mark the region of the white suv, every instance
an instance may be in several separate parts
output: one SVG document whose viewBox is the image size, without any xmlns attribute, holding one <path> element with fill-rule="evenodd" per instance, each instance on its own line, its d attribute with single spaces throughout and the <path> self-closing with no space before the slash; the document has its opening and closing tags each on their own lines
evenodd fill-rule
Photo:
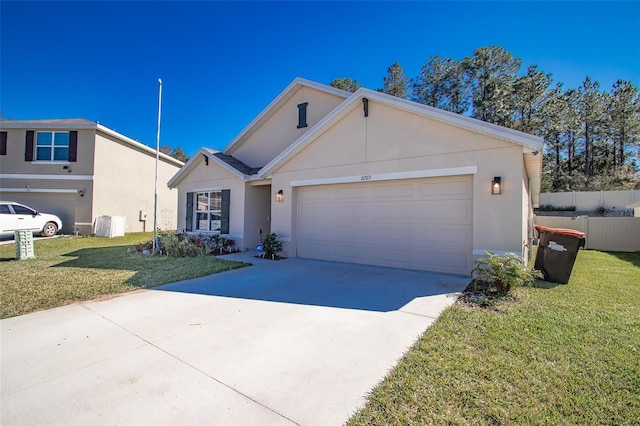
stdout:
<svg viewBox="0 0 640 426">
<path fill-rule="evenodd" d="M 62 221 L 58 216 L 51 214 L 41 213 L 29 207 L 15 202 L 7 201 L 0 201 L 0 234 L 11 234 L 18 230 L 31 230 L 39 233 L 43 236 L 50 237 L 55 235 L 58 231 L 62 229 Z"/>
</svg>

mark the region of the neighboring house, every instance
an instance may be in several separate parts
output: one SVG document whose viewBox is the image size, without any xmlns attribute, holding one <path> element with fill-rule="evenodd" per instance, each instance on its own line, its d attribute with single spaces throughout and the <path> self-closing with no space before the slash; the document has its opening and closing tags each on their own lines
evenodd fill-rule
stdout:
<svg viewBox="0 0 640 426">
<path fill-rule="evenodd" d="M 125 232 L 151 231 L 153 227 L 154 187 L 156 151 L 142 144 L 101 125 L 84 119 L 63 119 L 59 120 L 0 120 L 0 199 L 15 201 L 45 212 L 58 215 L 63 221 L 63 233 L 90 234 L 94 232 L 97 218 L 101 216 L 126 216 Z M 166 187 L 166 182 L 179 170 L 183 163 L 161 153 L 158 168 L 158 226 L 163 229 L 176 229 L 177 214 L 176 210 L 177 192 Z"/>
<path fill-rule="evenodd" d="M 239 247 L 253 249 L 265 233 L 276 232 L 285 244 L 282 255 L 469 275 L 473 267 L 473 260 L 489 251 L 497 253 L 512 252 L 525 257 L 529 256 L 533 207 L 537 205 L 540 190 L 543 142 L 540 138 L 363 88 L 353 94 L 303 79 L 296 79 L 221 152 L 201 148 L 169 182 L 169 186 L 179 190 L 178 229 L 192 232 L 218 232 L 235 239 Z M 493 183 L 502 194 L 492 196 Z"/>
</svg>

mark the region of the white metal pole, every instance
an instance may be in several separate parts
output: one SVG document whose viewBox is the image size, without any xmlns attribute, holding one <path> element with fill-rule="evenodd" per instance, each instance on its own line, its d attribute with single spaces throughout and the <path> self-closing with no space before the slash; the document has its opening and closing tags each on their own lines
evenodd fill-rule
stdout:
<svg viewBox="0 0 640 426">
<path fill-rule="evenodd" d="M 160 130 L 161 116 L 162 94 L 162 80 L 158 79 L 159 86 L 158 109 L 157 129 L 156 148 L 155 173 L 154 190 L 154 203 L 153 226 L 153 253 L 156 253 L 158 249 L 157 244 L 157 197 L 158 175 L 159 152 L 160 144 Z"/>
</svg>

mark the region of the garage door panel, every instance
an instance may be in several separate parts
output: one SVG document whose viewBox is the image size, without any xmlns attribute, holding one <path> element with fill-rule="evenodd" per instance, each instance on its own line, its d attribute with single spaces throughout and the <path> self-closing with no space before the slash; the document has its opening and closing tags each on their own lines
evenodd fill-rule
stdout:
<svg viewBox="0 0 640 426">
<path fill-rule="evenodd" d="M 355 203 L 367 200 L 374 200 L 378 202 L 393 201 L 426 200 L 430 201 L 452 199 L 471 200 L 471 183 L 466 180 L 448 182 L 436 179 L 435 182 L 423 183 L 400 183 L 370 182 L 342 185 L 333 185 L 330 194 L 325 190 L 326 186 L 307 187 L 300 193 L 298 198 L 300 204 L 312 203 L 325 204 L 329 202 L 336 202 Z"/>
<path fill-rule="evenodd" d="M 297 255 L 302 257 L 452 273 L 468 275 L 471 269 L 472 257 L 472 180 L 470 176 L 463 177 L 418 179 L 382 182 L 370 182 L 304 187 L 298 189 L 297 200 L 298 231 L 297 236 Z"/>
<path fill-rule="evenodd" d="M 300 205 L 299 210 L 300 224 L 318 222 L 328 225 L 335 223 L 357 223 L 366 222 L 383 226 L 390 225 L 398 222 L 418 224 L 423 223 L 454 224 L 472 224 L 472 209 L 468 200 L 445 200 L 443 201 L 422 201 L 410 203 L 409 210 L 406 202 L 380 203 L 369 202 L 363 203 L 345 203 L 314 205 Z M 402 216 L 398 215 L 400 210 L 408 209 Z"/>
<path fill-rule="evenodd" d="M 357 224 L 335 224 L 329 228 L 318 224 L 308 226 L 305 232 L 304 248 L 310 245 L 324 244 L 330 238 L 333 245 L 350 245 L 354 247 L 364 246 L 377 247 L 404 251 L 409 245 L 415 251 L 436 247 L 445 249 L 458 248 L 462 245 L 470 247 L 472 240 L 472 231 L 471 226 L 464 227 L 452 226 L 442 226 L 428 225 L 416 226 L 409 224 L 393 224 L 385 228 L 384 232 L 372 232 L 366 223 Z M 352 240 L 351 244 L 348 240 Z"/>
</svg>

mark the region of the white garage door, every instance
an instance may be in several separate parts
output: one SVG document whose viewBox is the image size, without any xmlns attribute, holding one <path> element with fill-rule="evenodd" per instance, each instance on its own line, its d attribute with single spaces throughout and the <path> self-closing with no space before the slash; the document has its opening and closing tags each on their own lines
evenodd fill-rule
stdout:
<svg viewBox="0 0 640 426">
<path fill-rule="evenodd" d="M 472 176 L 457 176 L 455 177 L 397 180 L 299 187 L 297 200 L 297 254 L 300 257 L 467 275 L 471 274 L 472 264 Z"/>
</svg>

